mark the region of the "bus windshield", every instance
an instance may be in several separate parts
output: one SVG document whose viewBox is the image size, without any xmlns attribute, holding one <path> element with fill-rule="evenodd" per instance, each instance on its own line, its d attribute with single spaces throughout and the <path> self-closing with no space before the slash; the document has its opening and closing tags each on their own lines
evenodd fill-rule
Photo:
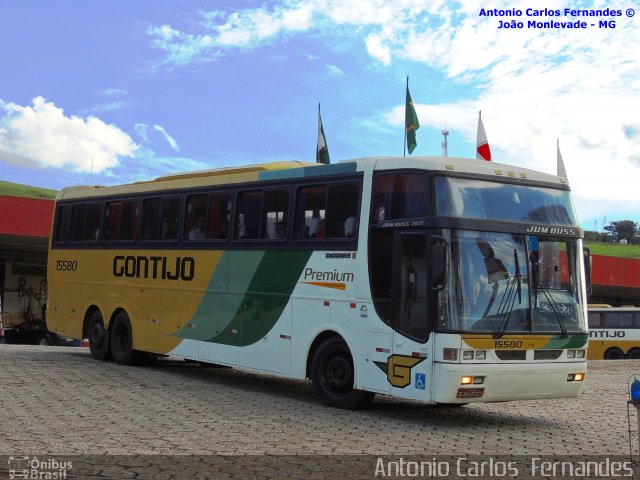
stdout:
<svg viewBox="0 0 640 480">
<path fill-rule="evenodd" d="M 436 189 L 436 215 L 443 216 L 508 221 L 514 221 L 555 225 L 578 226 L 569 191 L 535 186 L 492 182 L 482 180 L 446 177 L 437 177 L 435 181 Z"/>
<path fill-rule="evenodd" d="M 570 333 L 586 331 L 582 306 L 584 302 L 580 280 L 581 241 L 577 239 L 542 237 L 534 235 L 512 234 L 459 230 L 446 231 L 449 245 L 450 273 L 447 286 L 440 295 L 439 329 L 491 333 L 497 338 L 505 334 L 522 333 L 550 333 L 566 335 Z"/>
</svg>

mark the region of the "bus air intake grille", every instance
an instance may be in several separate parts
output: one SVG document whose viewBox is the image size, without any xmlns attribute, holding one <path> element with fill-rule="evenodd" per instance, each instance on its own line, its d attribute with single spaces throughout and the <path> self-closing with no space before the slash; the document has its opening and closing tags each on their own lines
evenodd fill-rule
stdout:
<svg viewBox="0 0 640 480">
<path fill-rule="evenodd" d="M 526 360 L 526 350 L 496 350 L 495 353 L 497 357 L 501 360 L 506 361 L 522 361 Z"/>
<path fill-rule="evenodd" d="M 534 360 L 555 360 L 559 358 L 562 354 L 562 350 L 534 350 Z"/>
</svg>

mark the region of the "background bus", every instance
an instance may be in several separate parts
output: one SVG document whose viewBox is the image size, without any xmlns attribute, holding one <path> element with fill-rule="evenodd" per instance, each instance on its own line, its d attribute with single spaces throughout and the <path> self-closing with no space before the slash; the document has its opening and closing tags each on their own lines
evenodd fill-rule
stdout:
<svg viewBox="0 0 640 480">
<path fill-rule="evenodd" d="M 70 337 L 89 337 L 93 357 L 131 365 L 161 354 L 267 372 L 300 379 L 311 378 L 316 391 L 327 405 L 354 409 L 378 393 L 430 402 L 457 404 L 472 402 L 568 397 L 579 395 L 586 370 L 586 316 L 582 240 L 567 184 L 557 177 L 489 162 L 448 158 L 382 158 L 357 159 L 330 165 L 283 162 L 170 176 L 147 182 L 111 187 L 72 187 L 58 194 L 49 257 L 49 298 L 47 318 L 51 329 Z"/>
<path fill-rule="evenodd" d="M 592 360 L 611 359 L 640 359 L 640 308 L 634 307 L 608 307 L 604 306 L 594 307 L 590 306 L 588 310 L 589 336 L 588 359 Z"/>
</svg>

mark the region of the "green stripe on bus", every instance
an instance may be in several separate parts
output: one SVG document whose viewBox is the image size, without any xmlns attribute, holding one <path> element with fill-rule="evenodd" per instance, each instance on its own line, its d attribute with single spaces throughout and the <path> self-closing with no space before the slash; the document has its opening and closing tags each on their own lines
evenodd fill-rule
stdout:
<svg viewBox="0 0 640 480">
<path fill-rule="evenodd" d="M 543 349 L 573 349 L 582 348 L 586 346 L 588 339 L 588 335 L 584 334 L 579 334 L 577 335 L 572 335 L 566 338 L 558 337 L 551 338 L 548 342 Z"/>
<path fill-rule="evenodd" d="M 280 317 L 312 252 L 251 252 L 233 251 L 225 253 L 225 256 L 233 256 L 231 269 L 227 268 L 229 258 L 223 258 L 220 266 L 213 275 L 210 285 L 217 284 L 219 276 L 227 274 L 229 279 L 229 289 L 225 291 L 208 290 L 190 323 L 197 328 L 185 328 L 173 335 L 182 338 L 198 339 L 214 343 L 238 346 L 245 346 L 253 344 L 265 336 L 273 327 Z"/>
</svg>

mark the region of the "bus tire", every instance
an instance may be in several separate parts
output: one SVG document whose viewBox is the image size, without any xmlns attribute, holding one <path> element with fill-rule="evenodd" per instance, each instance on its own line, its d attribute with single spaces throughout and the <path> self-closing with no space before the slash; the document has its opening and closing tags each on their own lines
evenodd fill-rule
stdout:
<svg viewBox="0 0 640 480">
<path fill-rule="evenodd" d="M 604 355 L 604 359 L 615 360 L 625 359 L 624 358 L 624 353 L 619 349 L 615 347 L 606 351 Z"/>
<path fill-rule="evenodd" d="M 96 310 L 90 318 L 86 336 L 89 340 L 89 344 L 90 352 L 93 358 L 103 361 L 111 359 L 111 353 L 109 332 L 106 328 L 105 330 L 103 317 L 100 311 Z"/>
<path fill-rule="evenodd" d="M 632 348 L 627 354 L 627 358 L 630 359 L 636 359 L 634 360 L 640 359 L 640 348 Z"/>
<path fill-rule="evenodd" d="M 133 349 L 133 334 L 130 320 L 127 314 L 123 310 L 117 314 L 114 320 L 110 332 L 110 343 L 113 359 L 116 363 L 126 365 L 139 365 L 142 361 L 144 356 L 144 352 Z"/>
<path fill-rule="evenodd" d="M 316 351 L 313 357 L 311 368 L 311 377 L 314 389 L 316 393 L 327 406 L 345 409 L 355 409 L 363 406 L 371 400 L 375 394 L 371 392 L 354 389 L 354 369 L 352 357 L 348 347 L 342 339 L 337 337 L 331 337 L 323 342 Z"/>
</svg>

